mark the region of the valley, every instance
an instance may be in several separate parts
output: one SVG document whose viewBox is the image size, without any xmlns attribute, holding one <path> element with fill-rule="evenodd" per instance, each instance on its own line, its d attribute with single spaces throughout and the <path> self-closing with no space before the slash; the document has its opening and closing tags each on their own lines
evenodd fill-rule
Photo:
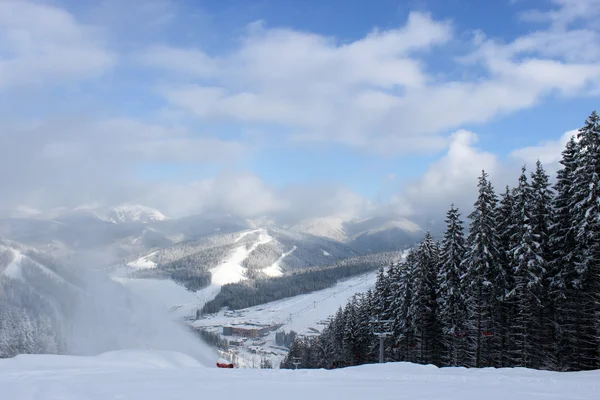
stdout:
<svg viewBox="0 0 600 400">
<path fill-rule="evenodd" d="M 11 311 L 3 317 L 14 319 L 14 329 L 22 329 L 30 322 L 42 329 L 52 331 L 53 341 L 42 344 L 0 344 L 0 352 L 11 354 L 43 345 L 50 352 L 88 354 L 103 350 L 117 349 L 135 342 L 129 334 L 146 324 L 150 327 L 161 318 L 188 325 L 192 330 L 202 330 L 232 343 L 222 355 L 233 360 L 241 367 L 255 367 L 262 357 L 277 367 L 288 349 L 276 343 L 276 334 L 293 331 L 301 337 L 318 333 L 323 323 L 354 295 L 372 287 L 376 270 L 400 258 L 403 250 L 411 246 L 421 230 L 402 222 L 394 224 L 379 219 L 341 222 L 336 219 L 324 219 L 293 225 L 277 226 L 271 219 L 250 220 L 229 215 L 217 216 L 195 216 L 178 219 L 167 218 L 160 211 L 141 206 L 119 206 L 102 210 L 81 207 L 71 211 L 62 210 L 50 215 L 23 216 L 0 220 L 0 235 L 6 237 L 0 269 L 0 283 L 24 299 L 34 295 L 34 299 L 15 302 L 15 297 L 0 294 L 0 299 Z M 223 335 L 223 326 L 278 326 L 259 340 Z M 399 241 L 376 252 L 355 249 L 356 238 L 382 233 Z M 80 334 L 94 329 L 94 322 L 84 312 L 106 316 L 96 322 L 110 327 L 114 332 L 106 338 L 93 338 L 87 343 L 81 342 Z M 47 319 L 38 320 L 38 302 L 49 302 L 52 312 L 46 311 Z M 82 321 L 67 330 L 61 327 L 75 319 Z M 126 305 L 120 312 L 108 311 L 117 304 Z M 79 303 L 81 310 L 68 306 L 70 302 Z M 109 303 L 103 304 L 101 296 L 111 296 Z M 167 341 L 160 348 L 169 349 L 173 346 Z M 156 343 L 156 338 L 148 337 L 143 340 Z M 119 324 L 129 325 L 119 332 Z M 0 338 L 10 334 L 0 332 Z M 334 230 L 342 235 L 331 235 Z"/>
</svg>

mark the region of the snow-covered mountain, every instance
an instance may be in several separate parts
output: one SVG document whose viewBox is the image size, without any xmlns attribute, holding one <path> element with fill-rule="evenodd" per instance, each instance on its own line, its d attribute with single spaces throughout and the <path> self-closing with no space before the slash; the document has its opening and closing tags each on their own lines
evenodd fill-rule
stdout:
<svg viewBox="0 0 600 400">
<path fill-rule="evenodd" d="M 193 241 L 188 241 L 155 251 L 126 263 L 129 267 L 139 271 L 136 276 L 179 275 L 181 271 L 188 270 L 185 281 L 196 280 L 221 285 L 237 282 L 246 278 L 260 275 L 279 276 L 286 272 L 317 266 L 331 265 L 337 261 L 360 255 L 356 251 L 342 243 L 326 238 L 288 231 L 273 226 L 256 229 L 248 229 L 231 233 L 217 232 Z"/>
<path fill-rule="evenodd" d="M 346 220 L 339 218 L 319 218 L 307 220 L 289 227 L 291 231 L 298 232 L 331 239 L 344 243 L 355 250 L 364 254 L 405 249 L 409 245 L 421 239 L 425 232 L 421 227 L 413 222 L 403 218 L 393 217 L 370 217 L 370 218 Z"/>
<path fill-rule="evenodd" d="M 347 240 L 348 236 L 345 230 L 345 226 L 346 221 L 340 218 L 333 217 L 329 218 L 321 217 L 302 221 L 297 224 L 291 226 L 289 230 L 296 232 L 304 233 L 320 237 L 324 237 L 338 241 L 343 242 Z"/>
<path fill-rule="evenodd" d="M 164 221 L 168 218 L 156 209 L 140 205 L 135 205 L 125 204 L 111 208 L 108 213 L 108 217 L 112 222 L 119 223 L 147 223 L 159 221 Z"/>
<path fill-rule="evenodd" d="M 422 239 L 425 233 L 423 229 L 418 225 L 406 219 L 400 218 L 391 218 L 379 216 L 353 221 L 345 225 L 348 236 L 346 243 L 355 250 L 365 254 L 397 250 L 403 250 L 415 244 Z"/>
<path fill-rule="evenodd" d="M 42 217 L 37 213 L 22 213 L 20 218 L 0 218 L 0 236 L 37 248 L 54 249 L 61 252 L 87 252 L 102 256 L 107 266 L 122 262 L 135 264 L 138 259 L 152 253 L 161 258 L 165 254 L 182 254 L 180 258 L 186 262 L 187 267 L 198 269 L 195 263 L 201 263 L 205 272 L 222 262 L 242 245 L 253 248 L 243 260 L 245 268 L 252 272 L 261 272 L 273 276 L 282 272 L 314 266 L 330 265 L 339 260 L 360 255 L 402 250 L 412 246 L 423 237 L 424 233 L 418 225 L 404 219 L 378 217 L 359 220 L 344 220 L 336 217 L 310 219 L 290 225 L 280 225 L 269 217 L 251 219 L 229 214 L 202 214 L 168 220 L 160 211 L 140 205 L 126 205 L 105 209 L 92 203 L 72 210 L 61 210 L 50 217 Z M 248 234 L 252 231 L 265 233 L 271 239 L 259 244 L 260 233 Z M 169 256 L 156 263 L 164 266 L 176 260 Z M 148 265 L 149 259 L 144 259 L 138 265 Z M 240 236 L 245 236 L 245 240 L 236 241 Z"/>
</svg>

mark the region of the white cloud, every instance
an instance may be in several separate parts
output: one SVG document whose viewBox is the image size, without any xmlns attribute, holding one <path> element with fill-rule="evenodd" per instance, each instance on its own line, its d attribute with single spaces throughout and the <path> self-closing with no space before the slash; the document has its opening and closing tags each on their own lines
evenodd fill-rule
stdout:
<svg viewBox="0 0 600 400">
<path fill-rule="evenodd" d="M 249 217 L 277 212 L 286 206 L 278 196 L 275 189 L 268 186 L 258 177 L 252 174 L 231 172 L 220 174 L 216 177 L 203 180 L 178 184 L 174 183 L 160 183 L 151 187 L 145 187 L 138 193 L 134 200 L 143 204 L 148 204 L 158 208 L 166 214 L 175 217 L 213 211 L 227 212 L 242 216 Z"/>
<path fill-rule="evenodd" d="M 24 124 L 5 124 L 0 132 L 0 141 L 3 145 L 1 162 L 4 167 L 0 169 L 0 184 L 3 188 L 3 206 L 26 204 L 43 209 L 59 206 L 72 206 L 86 202 L 118 203 L 135 195 L 137 190 L 145 190 L 137 173 L 140 166 L 159 163 L 188 163 L 198 165 L 226 166 L 244 158 L 249 151 L 247 146 L 237 141 L 220 140 L 208 135 L 180 127 L 147 123 L 127 118 L 97 121 L 66 118 L 55 118 Z"/>
<path fill-rule="evenodd" d="M 150 48 L 139 56 L 139 60 L 146 65 L 181 74 L 187 75 L 188 83 L 163 87 L 161 91 L 169 102 L 190 112 L 203 119 L 224 119 L 257 124 L 269 124 L 289 129 L 288 134 L 297 140 L 323 140 L 388 151 L 391 143 L 396 151 L 409 151 L 432 147 L 438 149 L 445 144 L 437 133 L 426 132 L 419 140 L 405 142 L 412 133 L 394 114 L 407 101 L 395 93 L 424 88 L 430 79 L 424 72 L 420 61 L 410 55 L 428 50 L 451 39 L 451 29 L 449 23 L 433 21 L 427 14 L 411 13 L 406 25 L 398 29 L 372 32 L 362 39 L 346 44 L 337 43 L 333 38 L 287 29 L 267 29 L 255 23 L 241 42 L 241 46 L 230 54 L 214 57 L 195 49 L 178 49 L 162 46 Z M 381 138 L 386 144 L 379 145 L 376 138 Z"/>
<path fill-rule="evenodd" d="M 478 135 L 469 131 L 461 130 L 452 134 L 448 152 L 439 160 L 431 164 L 423 175 L 408 183 L 401 192 L 392 197 L 390 204 L 386 209 L 403 216 L 418 218 L 435 216 L 439 221 L 452 203 L 461 208 L 464 217 L 470 212 L 477 195 L 477 180 L 483 169 L 487 172 L 498 196 L 503 193 L 506 185 L 513 187 L 517 184 L 521 166 L 526 165 L 528 171 L 533 172 L 536 163 L 539 159 L 552 181 L 560 166 L 559 162 L 562 158 L 561 154 L 570 138 L 577 133 L 577 130 L 567 131 L 557 139 L 544 141 L 536 145 L 513 150 L 506 159 L 501 159 L 494 154 L 475 147 Z"/>
<path fill-rule="evenodd" d="M 521 14 L 521 18 L 526 21 L 541 22 L 550 22 L 555 29 L 564 29 L 575 21 L 589 21 L 600 15 L 600 0 L 550 0 L 556 6 L 550 10 L 544 11 L 537 9 L 526 11 Z"/>
<path fill-rule="evenodd" d="M 577 134 L 578 130 L 566 131 L 558 140 L 547 140 L 534 146 L 530 146 L 514 150 L 510 153 L 510 157 L 532 168 L 538 160 L 540 160 L 547 172 L 552 176 L 562 167 L 559 162 L 562 158 L 562 152 L 571 138 Z"/>
<path fill-rule="evenodd" d="M 292 223 L 308 218 L 333 216 L 341 218 L 350 218 L 360 216 L 374 209 L 372 203 L 363 197 L 343 187 L 331 185 L 291 185 L 281 188 L 274 187 L 267 184 L 259 177 L 253 174 L 238 171 L 220 173 L 215 177 L 193 182 L 179 183 L 161 183 L 151 187 L 141 187 L 133 201 L 154 206 L 170 216 L 180 216 L 206 212 L 226 212 L 245 217 L 253 217 L 267 215 L 274 216 L 283 222 Z"/>
<path fill-rule="evenodd" d="M 418 214 L 440 215 L 453 203 L 461 207 L 469 207 L 477 194 L 476 181 L 482 170 L 486 170 L 492 177 L 499 173 L 499 161 L 495 155 L 476 148 L 477 136 L 474 132 L 459 130 L 451 135 L 451 142 L 447 154 L 437 161 L 431 164 L 423 175 L 415 181 L 407 184 L 401 194 L 393 197 L 391 203 L 398 213 L 407 216 Z"/>
<path fill-rule="evenodd" d="M 165 46 L 151 47 L 137 57 L 144 65 L 176 74 L 178 84 L 162 85 L 160 90 L 168 103 L 187 111 L 202 120 L 223 120 L 276 127 L 276 132 L 293 140 L 331 142 L 385 154 L 395 154 L 438 151 L 448 145 L 447 132 L 467 124 L 484 123 L 498 116 L 536 105 L 546 96 L 556 94 L 567 96 L 591 93 L 600 87 L 600 70 L 597 31 L 586 29 L 556 31 L 553 27 L 519 37 L 508 43 L 502 43 L 478 33 L 472 41 L 473 53 L 456 58 L 462 71 L 483 71 L 470 80 L 446 79 L 435 72 L 438 60 L 434 57 L 423 58 L 422 54 L 444 45 L 454 39 L 452 25 L 445 21 L 436 21 L 426 14 L 413 12 L 401 28 L 373 32 L 361 39 L 343 44 L 330 37 L 288 29 L 266 28 L 263 23 L 253 24 L 240 41 L 240 46 L 224 55 L 211 55 L 198 49 L 173 48 Z"/>
<path fill-rule="evenodd" d="M 95 29 L 78 23 L 70 13 L 57 7 L 26 1 L 7 0 L 0 2 L 0 80 L 0 88 L 30 84 L 55 84 L 62 81 L 85 79 L 98 76 L 115 65 L 117 56 L 109 50 L 103 42 L 101 33 Z"/>
<path fill-rule="evenodd" d="M 86 18 L 41 2 L 0 0 L 0 89 L 36 84 L 52 85 L 96 77 L 117 66 L 116 48 L 128 51 L 143 43 L 145 50 L 134 53 L 136 64 L 118 65 L 113 79 L 127 78 L 127 88 L 107 88 L 112 96 L 105 108 L 118 110 L 120 116 L 91 108 L 92 117 L 67 116 L 24 121 L 12 116 L 2 122 L 0 137 L 2 151 L 0 175 L 4 204 L 29 204 L 42 208 L 91 202 L 114 203 L 133 200 L 155 206 L 172 216 L 217 209 L 250 216 L 268 213 L 293 218 L 336 215 L 346 217 L 374 211 L 372 202 L 338 185 L 273 187 L 249 172 L 230 172 L 194 182 L 145 184 L 136 176 L 136 166 L 151 163 L 191 163 L 221 168 L 246 156 L 252 149 L 243 133 L 260 131 L 260 135 L 277 135 L 291 141 L 326 142 L 393 156 L 447 150 L 446 155 L 432 164 L 421 178 L 409 184 L 391 201 L 397 212 L 407 215 L 426 213 L 441 215 L 452 201 L 470 208 L 476 189 L 476 178 L 484 168 L 490 173 L 497 190 L 516 179 L 512 169 L 540 158 L 550 171 L 555 166 L 566 137 L 513 151 L 507 161 L 476 147 L 477 135 L 461 127 L 485 123 L 499 116 L 536 105 L 548 95 L 575 96 L 593 93 L 600 88 L 600 37 L 596 22 L 600 0 L 555 0 L 553 11 L 529 13 L 527 17 L 542 23 L 538 29 L 506 43 L 477 31 L 466 52 L 447 61 L 448 49 L 456 49 L 459 38 L 451 22 L 434 20 L 430 15 L 413 11 L 404 25 L 395 29 L 375 30 L 354 41 L 344 42 L 337 38 L 285 28 L 269 28 L 262 22 L 250 24 L 234 48 L 213 53 L 195 47 L 179 48 L 164 44 L 166 27 L 180 24 L 176 3 L 160 0 L 149 2 L 102 0 Z M 127 117 L 129 109 L 145 108 L 139 114 L 168 117 L 171 123 L 141 122 L 141 117 Z M 155 87 L 169 107 L 153 111 L 155 98 L 145 99 L 147 87 Z M 236 139 L 221 139 L 217 133 L 195 127 L 221 127 L 221 122 Z M 158 76 L 135 69 L 141 65 L 159 72 Z M 131 29 L 131 21 L 137 18 L 144 23 Z M 77 94 L 65 104 L 79 105 Z M 178 35 L 190 28 L 181 24 Z M 159 40 L 148 44 L 149 37 Z"/>
</svg>

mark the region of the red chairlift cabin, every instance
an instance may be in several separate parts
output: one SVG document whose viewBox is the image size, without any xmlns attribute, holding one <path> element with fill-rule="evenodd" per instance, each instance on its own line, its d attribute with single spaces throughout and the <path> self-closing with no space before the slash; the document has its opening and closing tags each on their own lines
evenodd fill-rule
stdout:
<svg viewBox="0 0 600 400">
<path fill-rule="evenodd" d="M 483 337 L 492 337 L 494 336 L 494 332 L 493 331 L 489 331 L 485 330 L 487 331 L 482 331 L 481 333 Z"/>
</svg>

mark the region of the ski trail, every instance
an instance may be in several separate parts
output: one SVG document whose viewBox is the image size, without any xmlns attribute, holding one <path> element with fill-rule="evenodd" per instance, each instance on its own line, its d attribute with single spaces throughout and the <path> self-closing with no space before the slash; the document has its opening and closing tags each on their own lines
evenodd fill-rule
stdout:
<svg viewBox="0 0 600 400">
<path fill-rule="evenodd" d="M 280 265 L 279 265 L 284 258 L 294 252 L 297 248 L 298 247 L 294 245 L 292 249 L 290 251 L 283 253 L 275 263 L 269 267 L 265 268 L 262 272 L 264 272 L 266 275 L 271 277 L 275 277 L 283 275 Z"/>
</svg>

